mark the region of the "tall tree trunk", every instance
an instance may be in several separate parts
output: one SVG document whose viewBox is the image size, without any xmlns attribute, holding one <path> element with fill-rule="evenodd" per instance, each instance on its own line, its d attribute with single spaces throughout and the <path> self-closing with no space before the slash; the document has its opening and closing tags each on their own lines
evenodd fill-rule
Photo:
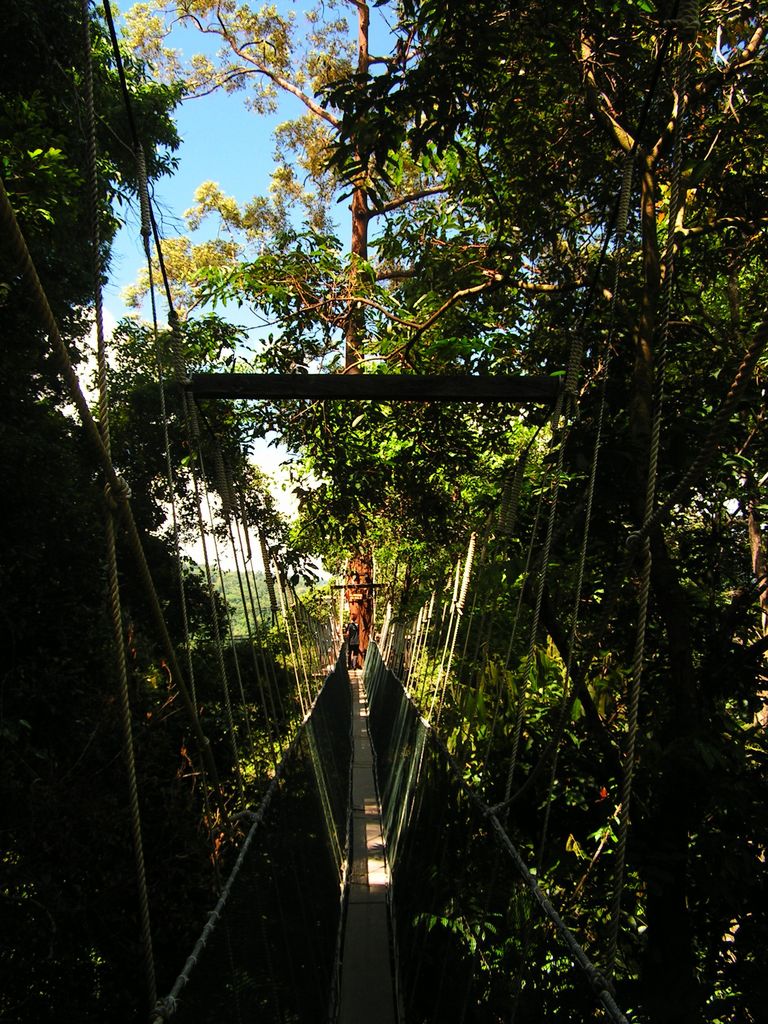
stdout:
<svg viewBox="0 0 768 1024">
<path fill-rule="evenodd" d="M 350 558 L 347 570 L 345 595 L 349 610 L 350 618 L 358 624 L 360 651 L 365 652 L 369 644 L 373 617 L 373 560 L 370 551 L 364 551 Z"/>
<path fill-rule="evenodd" d="M 355 293 L 359 279 L 359 260 L 368 261 L 368 229 L 370 214 L 367 198 L 367 173 L 365 168 L 361 168 L 353 191 L 351 204 L 352 224 L 351 251 L 352 256 L 349 287 L 351 296 Z M 362 357 L 362 342 L 365 331 L 364 308 L 351 300 L 345 328 L 345 373 L 360 373 L 360 361 Z M 367 74 L 369 67 L 369 9 L 367 3 L 354 0 L 358 15 L 358 56 L 357 71 L 359 75 Z"/>
<path fill-rule="evenodd" d="M 373 616 L 373 560 L 365 538 L 361 536 L 357 553 L 350 558 L 347 573 L 345 594 L 351 619 L 358 622 L 360 649 L 364 654 L 368 647 Z M 360 277 L 359 261 L 367 261 L 369 214 L 367 195 L 367 169 L 361 167 L 352 196 L 351 210 L 352 216 L 350 295 L 355 295 Z M 365 308 L 351 300 L 345 330 L 345 373 L 360 373 L 365 331 Z M 353 0 L 358 14 L 358 54 L 357 71 L 360 76 L 367 75 L 369 68 L 369 32 L 370 14 L 368 4 L 362 0 Z"/>
</svg>

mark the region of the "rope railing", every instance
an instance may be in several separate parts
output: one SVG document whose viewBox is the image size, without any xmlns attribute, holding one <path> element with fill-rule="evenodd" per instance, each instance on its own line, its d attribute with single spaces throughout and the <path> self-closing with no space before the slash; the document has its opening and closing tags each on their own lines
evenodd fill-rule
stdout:
<svg viewBox="0 0 768 1024">
<path fill-rule="evenodd" d="M 338 967 L 336 952 L 341 921 L 349 845 L 348 800 L 351 747 L 350 724 L 350 690 L 342 656 L 303 718 L 256 810 L 242 812 L 239 819 L 250 824 L 231 872 L 200 934 L 168 994 L 156 1002 L 150 1021 L 155 1024 L 173 1019 L 181 1022 L 205 1019 L 208 1006 L 217 1019 L 227 1019 L 227 1008 L 237 1007 L 238 1016 L 274 1010 L 275 1001 L 281 1009 L 272 1019 L 286 1020 L 298 1012 L 302 1021 L 324 1021 L 337 995 Z M 313 926 L 303 935 L 297 905 L 310 903 Z M 301 986 L 294 985 L 295 974 L 306 971 L 316 976 Z"/>
<path fill-rule="evenodd" d="M 518 926 L 518 941 L 533 906 L 556 935 L 564 953 L 585 979 L 589 999 L 599 1005 L 614 1024 L 628 1024 L 609 985 L 566 924 L 511 837 L 508 828 L 464 778 L 463 769 L 372 645 L 366 661 L 365 681 L 369 696 L 371 730 L 377 760 L 392 887 L 401 1000 L 408 1014 L 420 1015 L 426 1020 L 459 1019 L 456 999 L 478 1020 L 504 1018 L 504 1001 L 515 997 L 509 980 L 516 970 L 515 955 L 526 952 L 513 935 L 500 934 L 503 927 Z M 565 972 L 561 965 L 558 982 L 544 970 L 540 990 L 525 993 L 529 1013 L 552 1011 L 558 999 L 571 999 L 559 992 Z M 472 837 L 472 865 L 450 845 L 454 829 Z M 529 947 L 536 956 L 546 951 L 550 964 L 557 961 L 544 930 Z M 518 882 L 494 859 L 499 848 L 513 869 Z M 486 913 L 474 920 L 459 910 L 483 905 Z M 478 979 L 469 967 L 476 962 L 479 948 L 483 977 Z M 504 952 L 493 962 L 493 932 Z M 440 958 L 447 958 L 448 972 L 439 971 Z M 523 892 L 533 903 L 519 904 Z"/>
</svg>

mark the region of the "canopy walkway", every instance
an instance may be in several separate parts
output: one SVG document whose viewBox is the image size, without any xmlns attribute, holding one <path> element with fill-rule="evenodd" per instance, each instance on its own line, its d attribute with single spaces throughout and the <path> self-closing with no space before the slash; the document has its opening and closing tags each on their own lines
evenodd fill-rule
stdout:
<svg viewBox="0 0 768 1024">
<path fill-rule="evenodd" d="M 152 1021 L 194 1022 L 215 1019 L 392 1024 L 396 1021 L 504 1020 L 514 1010 L 524 975 L 528 989 L 522 1019 L 542 1019 L 551 1009 L 546 994 L 573 987 L 576 1007 L 598 1003 L 613 1022 L 625 1021 L 607 985 L 538 886 L 497 815 L 467 786 L 455 762 L 372 644 L 364 672 L 347 672 L 343 657 L 329 675 L 251 823 L 234 868 L 203 931 L 170 993 L 158 1001 Z"/>
<path fill-rule="evenodd" d="M 698 449 L 659 496 L 665 348 L 669 327 L 675 248 L 672 230 L 664 257 L 655 406 L 649 419 L 648 466 L 635 523 L 611 522 L 608 544 L 592 555 L 594 505 L 604 446 L 607 382 L 616 333 L 616 303 L 636 151 L 626 153 L 622 189 L 594 279 L 613 241 L 610 312 L 595 361 L 595 397 L 588 424 L 581 417 L 582 323 L 573 331 L 567 365 L 550 378 L 269 375 L 190 376 L 169 291 L 169 366 L 157 351 L 159 415 L 167 474 L 161 486 L 175 553 L 176 629 L 171 631 L 131 498 L 111 450 L 109 377 L 99 297 L 95 302 L 100 390 L 98 417 L 89 406 L 5 190 L 0 183 L 0 222 L 88 442 L 105 494 L 105 571 L 127 779 L 127 808 L 136 872 L 136 931 L 141 937 L 145 991 L 143 1019 L 153 1024 L 264 1021 L 285 1024 L 523 1024 L 600 1019 L 626 1024 L 644 950 L 646 883 L 632 863 L 634 776 L 642 733 L 641 697 L 646 665 L 654 541 L 671 515 L 684 513 L 693 488 L 710 465 L 768 341 L 768 325 L 760 324 Z M 539 421 L 505 463 L 486 521 L 469 524 L 461 553 L 452 550 L 417 601 L 394 570 L 386 612 L 379 601 L 363 648 L 364 670 L 349 672 L 342 634 L 345 606 L 310 610 L 293 587 L 263 509 L 248 504 L 222 442 L 197 400 L 221 397 L 325 400 L 495 402 L 539 405 Z M 158 672 L 187 724 L 178 745 L 195 781 L 186 796 L 211 864 L 211 906 L 194 941 L 156 963 L 152 906 L 166 874 L 148 872 L 136 762 L 137 729 L 128 662 L 130 635 L 122 602 L 126 566 L 132 565 L 133 601 L 141 594 L 156 633 Z M 181 489 L 194 507 L 202 553 L 199 588 L 210 604 L 210 624 L 192 635 L 176 498 Z M 629 607 L 631 662 L 594 667 L 607 639 Z M 224 601 L 221 547 L 231 550 L 246 626 L 240 638 Z M 668 142 L 675 171 L 667 222 L 677 224 L 682 162 L 678 127 Z M 185 477 L 181 488 L 169 436 L 169 397 L 173 396 Z M 142 233 L 147 254 L 156 229 L 141 168 Z M 260 607 L 253 568 L 260 551 L 270 607 Z M 358 583 L 357 600 L 380 584 L 372 578 Z M 95 280 L 101 282 L 98 234 L 94 230 Z M 671 857 L 663 867 L 675 882 L 681 865 Z M 666 822 L 675 817 L 673 798 L 664 793 Z M 531 481 L 524 516 L 519 510 L 526 481 Z M 562 516 L 562 494 L 570 489 L 569 514 Z M 673 737 L 673 756 L 690 737 Z M 556 572 L 569 568 L 561 591 Z M 586 852 L 576 833 L 594 844 Z"/>
</svg>

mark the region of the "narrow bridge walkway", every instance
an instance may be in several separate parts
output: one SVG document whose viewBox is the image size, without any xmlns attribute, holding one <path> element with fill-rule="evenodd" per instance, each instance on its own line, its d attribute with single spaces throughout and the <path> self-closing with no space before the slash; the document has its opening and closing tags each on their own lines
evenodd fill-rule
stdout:
<svg viewBox="0 0 768 1024">
<path fill-rule="evenodd" d="M 373 768 L 373 756 L 368 728 L 368 706 L 360 671 L 349 671 L 352 690 L 353 754 L 352 785 L 353 821 L 352 828 L 352 858 L 342 967 L 339 1024 L 395 1024 L 396 1018 L 391 956 L 388 905 L 388 877 L 380 815 L 380 809 Z"/>
</svg>

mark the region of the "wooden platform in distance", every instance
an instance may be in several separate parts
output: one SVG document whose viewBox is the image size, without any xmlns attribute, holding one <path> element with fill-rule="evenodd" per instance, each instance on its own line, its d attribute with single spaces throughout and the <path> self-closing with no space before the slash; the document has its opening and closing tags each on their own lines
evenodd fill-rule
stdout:
<svg viewBox="0 0 768 1024">
<path fill-rule="evenodd" d="M 397 1024 L 390 949 L 388 895 L 388 877 L 378 798 L 373 768 L 373 756 L 367 724 L 367 703 L 362 684 L 362 671 L 351 671 L 354 744 L 352 786 L 353 819 L 352 828 L 352 851 L 347 911 L 343 950 L 338 1024 Z"/>
<path fill-rule="evenodd" d="M 437 401 L 539 403 L 552 402 L 562 386 L 560 378 L 544 376 L 441 376 L 398 374 L 281 374 L 215 373 L 211 374 L 194 374 L 186 387 L 194 396 L 202 398 L 252 399 L 366 400 L 377 401 Z"/>
</svg>

